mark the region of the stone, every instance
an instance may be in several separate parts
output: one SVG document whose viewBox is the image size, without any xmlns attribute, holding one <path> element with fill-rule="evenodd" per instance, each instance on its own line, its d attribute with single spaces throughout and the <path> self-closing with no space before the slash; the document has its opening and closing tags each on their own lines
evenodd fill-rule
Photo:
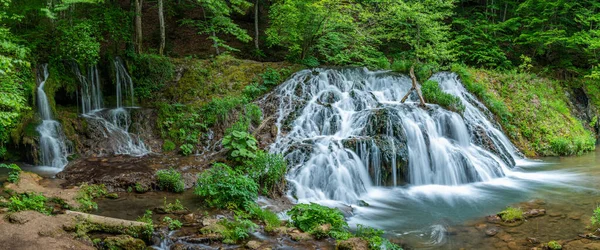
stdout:
<svg viewBox="0 0 600 250">
<path fill-rule="evenodd" d="M 529 243 L 534 244 L 538 244 L 541 242 L 537 239 L 532 237 L 527 237 L 526 239 Z"/>
<path fill-rule="evenodd" d="M 215 224 L 217 224 L 219 220 L 218 219 L 210 218 L 204 218 L 202 221 L 202 225 L 205 226 L 209 226 Z"/>
<path fill-rule="evenodd" d="M 255 250 L 260 248 L 262 244 L 259 242 L 254 240 L 250 240 L 252 241 L 249 241 L 246 245 L 247 248 Z"/>
<path fill-rule="evenodd" d="M 119 197 L 120 196 L 116 193 L 110 193 L 105 196 L 105 197 L 109 199 L 118 199 Z"/>
<path fill-rule="evenodd" d="M 120 236 L 108 237 L 104 240 L 104 246 L 108 249 L 146 249 L 146 245 L 144 241 L 143 240 L 134 238 L 128 235 L 118 235 Z"/>
<path fill-rule="evenodd" d="M 518 250 L 519 248 L 519 247 L 516 242 L 509 242 L 507 245 L 509 249 L 514 250 Z"/>
<path fill-rule="evenodd" d="M 190 213 L 183 216 L 183 221 L 186 223 L 190 224 L 195 222 L 195 215 L 192 213 Z"/>
<path fill-rule="evenodd" d="M 9 214 L 8 217 L 7 216 L 9 222 L 15 224 L 24 224 L 30 221 L 31 219 L 29 215 L 31 215 L 28 213 L 11 213 L 13 214 Z"/>
<path fill-rule="evenodd" d="M 487 226 L 487 224 L 483 223 L 479 224 L 478 223 L 475 227 L 476 229 L 481 230 L 485 229 Z"/>
<path fill-rule="evenodd" d="M 226 227 L 222 225 L 218 224 L 212 224 L 208 226 L 206 226 L 200 229 L 200 232 L 203 234 L 216 233 L 220 234 L 226 230 Z"/>
<path fill-rule="evenodd" d="M 337 248 L 339 250 L 368 250 L 369 248 L 368 242 L 361 238 L 355 237 L 347 240 L 341 241 L 338 243 Z"/>
<path fill-rule="evenodd" d="M 546 210 L 544 209 L 532 209 L 523 213 L 523 215 L 525 218 L 529 218 L 542 216 L 546 214 Z"/>
<path fill-rule="evenodd" d="M 485 229 L 485 233 L 486 235 L 491 237 L 496 235 L 499 231 L 499 229 L 495 227 L 491 227 L 493 228 L 490 228 L 486 230 Z"/>
<path fill-rule="evenodd" d="M 502 218 L 501 220 L 500 216 L 496 215 L 488 215 L 490 216 L 486 216 L 486 220 L 490 223 L 498 223 L 502 222 Z"/>
<path fill-rule="evenodd" d="M 298 241 L 303 241 L 310 240 L 313 238 L 310 234 L 303 232 L 298 231 L 300 230 L 295 229 L 288 233 L 288 234 L 293 240 Z"/>
<path fill-rule="evenodd" d="M 553 213 L 549 213 L 548 215 L 551 217 L 560 217 L 563 215 L 560 213 L 555 213 L 557 212 Z"/>
</svg>

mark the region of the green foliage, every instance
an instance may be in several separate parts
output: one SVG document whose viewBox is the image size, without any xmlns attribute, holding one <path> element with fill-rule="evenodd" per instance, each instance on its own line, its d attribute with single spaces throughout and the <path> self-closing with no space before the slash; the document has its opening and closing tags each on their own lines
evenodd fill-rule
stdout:
<svg viewBox="0 0 600 250">
<path fill-rule="evenodd" d="M 152 211 L 150 210 L 146 210 L 143 216 L 137 218 L 136 221 L 147 223 L 148 225 L 149 226 L 145 227 L 141 233 L 144 236 L 148 239 L 151 239 L 152 235 L 154 231 L 154 226 L 152 216 Z"/>
<path fill-rule="evenodd" d="M 263 209 L 258 206 L 259 205 L 254 204 L 247 206 L 248 216 L 249 218 L 256 219 L 261 221 L 265 223 L 265 231 L 270 232 L 274 231 L 273 230 L 281 225 L 281 222 L 276 214 L 267 209 Z"/>
<path fill-rule="evenodd" d="M 136 182 L 135 185 L 135 191 L 138 193 L 144 193 L 148 191 L 148 188 L 140 183 Z"/>
<path fill-rule="evenodd" d="M 169 230 L 175 230 L 181 228 L 183 224 L 178 220 L 175 219 L 175 220 L 167 216 L 163 218 L 163 222 L 167 223 L 168 225 Z"/>
<path fill-rule="evenodd" d="M 31 210 L 39 212 L 48 215 L 51 213 L 52 209 L 51 207 L 46 206 L 47 198 L 41 194 L 27 193 L 26 194 L 22 194 L 10 197 L 9 201 L 8 206 L 9 211 L 16 212 L 20 211 Z"/>
<path fill-rule="evenodd" d="M 83 211 L 97 210 L 98 208 L 97 203 L 93 202 L 93 199 L 101 197 L 107 194 L 106 188 L 104 184 L 100 185 L 89 185 L 85 183 L 80 186 L 80 189 L 77 194 L 75 198 L 80 205 L 79 209 Z"/>
<path fill-rule="evenodd" d="M 358 224 L 357 227 L 356 236 L 365 239 L 369 244 L 369 249 L 374 250 L 384 249 L 397 250 L 402 250 L 402 248 L 383 237 L 384 231 L 382 230 L 376 229 Z"/>
<path fill-rule="evenodd" d="M 131 74 L 135 83 L 135 96 L 141 99 L 148 99 L 152 97 L 154 93 L 162 89 L 165 84 L 172 80 L 175 71 L 175 67 L 171 61 L 166 57 L 153 54 L 138 54 L 132 59 Z"/>
<path fill-rule="evenodd" d="M 348 226 L 342 213 L 338 209 L 326 207 L 315 203 L 308 204 L 298 204 L 289 211 L 287 213 L 291 218 L 293 225 L 303 231 L 314 235 L 318 237 L 324 236 L 319 227 L 326 224 L 331 225 L 331 230 L 326 233 L 330 236 L 338 239 L 343 238 L 348 238 L 349 236 L 347 228 Z"/>
<path fill-rule="evenodd" d="M 9 169 L 9 171 L 7 181 L 13 183 L 18 183 L 18 182 L 20 179 L 20 174 L 22 170 L 15 164 L 8 164 L 10 165 L 4 164 L 0 164 L 0 168 L 4 168 Z"/>
<path fill-rule="evenodd" d="M 498 214 L 504 222 L 513 222 L 517 221 L 522 220 L 524 219 L 523 212 L 520 208 L 508 207 L 506 209 L 502 211 Z"/>
<path fill-rule="evenodd" d="M 180 146 L 180 150 L 183 155 L 186 156 L 191 155 L 193 153 L 194 147 L 192 144 L 184 144 Z"/>
<path fill-rule="evenodd" d="M 202 9 L 204 13 L 204 19 L 200 20 L 184 19 L 181 23 L 198 28 L 198 34 L 210 35 L 208 39 L 213 42 L 213 45 L 218 55 L 221 48 L 230 51 L 238 51 L 236 49 L 227 45 L 223 39 L 217 35 L 224 35 L 231 36 L 242 42 L 248 42 L 253 39 L 248 35 L 246 31 L 233 22 L 230 16 L 235 13 L 240 14 L 245 14 L 245 12 L 252 4 L 244 0 L 235 0 L 231 1 L 221 0 L 198 0 L 197 3 Z"/>
<path fill-rule="evenodd" d="M 167 203 L 166 197 L 164 197 L 163 205 L 164 207 L 165 212 L 170 213 L 176 211 L 182 211 L 187 209 L 182 205 L 178 199 L 176 199 L 175 203 Z"/>
<path fill-rule="evenodd" d="M 600 228 L 600 206 L 598 206 L 595 210 L 594 208 L 593 214 L 590 220 L 591 220 L 591 222 L 592 226 L 596 228 Z"/>
<path fill-rule="evenodd" d="M 283 156 L 279 154 L 271 154 L 264 151 L 260 150 L 256 152 L 256 157 L 244 163 L 245 171 L 251 179 L 252 178 L 260 187 L 260 191 L 262 194 L 274 196 L 276 194 L 283 194 L 285 187 L 285 175 L 287 172 L 287 164 Z"/>
<path fill-rule="evenodd" d="M 265 71 L 264 73 L 258 75 L 262 78 L 262 84 L 269 88 L 276 86 L 282 81 L 280 72 L 275 69 L 268 67 Z"/>
<path fill-rule="evenodd" d="M 218 223 L 222 225 L 227 229 L 221 232 L 224 238 L 223 243 L 228 244 L 234 244 L 249 237 L 249 233 L 258 226 L 251 221 L 246 219 L 241 219 L 236 216 L 234 221 L 226 220 L 222 220 Z"/>
<path fill-rule="evenodd" d="M 556 241 L 551 241 L 547 243 L 548 248 L 551 250 L 558 250 L 562 249 L 562 246 Z"/>
<path fill-rule="evenodd" d="M 166 152 L 175 150 L 176 146 L 174 142 L 170 140 L 165 140 L 162 147 L 163 151 L 167 151 Z"/>
<path fill-rule="evenodd" d="M 83 20 L 73 25 L 66 20 L 58 25 L 57 30 L 59 32 L 57 44 L 58 53 L 57 54 L 62 60 L 75 60 L 80 65 L 93 65 L 98 62 L 100 55 L 100 43 L 97 38 L 98 32 L 96 24 L 87 20 Z"/>
<path fill-rule="evenodd" d="M 233 170 L 227 165 L 220 163 L 215 163 L 211 169 L 205 171 L 199 176 L 195 190 L 195 194 L 205 199 L 209 206 L 220 208 L 244 208 L 253 203 L 258 196 L 258 185 L 251 179 Z"/>
<path fill-rule="evenodd" d="M 245 106 L 245 115 L 250 121 L 251 122 L 256 125 L 260 125 L 260 124 L 262 120 L 262 111 L 259 106 L 253 103 L 251 103 Z"/>
<path fill-rule="evenodd" d="M 171 168 L 167 170 L 168 169 L 158 170 L 156 173 L 158 185 L 160 190 L 173 192 L 180 193 L 184 191 L 185 185 L 180 173 L 176 170 Z"/>
<path fill-rule="evenodd" d="M 256 152 L 258 149 L 257 145 L 257 141 L 250 133 L 243 131 L 234 130 L 225 136 L 222 141 L 222 145 L 229 150 L 229 156 L 233 159 L 239 162 L 255 158 L 256 156 Z"/>
<path fill-rule="evenodd" d="M 421 89 L 424 98 L 427 103 L 435 103 L 445 108 L 446 109 L 450 110 L 463 113 L 465 108 L 460 98 L 444 92 L 441 90 L 437 82 L 428 80 L 422 84 Z"/>
</svg>

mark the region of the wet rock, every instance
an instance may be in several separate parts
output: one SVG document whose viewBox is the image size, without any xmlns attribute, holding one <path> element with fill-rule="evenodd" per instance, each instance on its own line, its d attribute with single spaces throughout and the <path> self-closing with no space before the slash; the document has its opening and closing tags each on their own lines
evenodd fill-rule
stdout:
<svg viewBox="0 0 600 250">
<path fill-rule="evenodd" d="M 323 224 L 325 225 L 321 225 L 316 228 L 317 232 L 323 235 L 327 235 L 331 230 L 331 224 Z"/>
<path fill-rule="evenodd" d="M 488 225 L 484 223 L 480 223 L 480 224 L 475 225 L 475 228 L 479 230 L 482 230 L 486 228 L 487 226 Z"/>
<path fill-rule="evenodd" d="M 485 232 L 486 235 L 491 237 L 496 235 L 499 231 L 500 230 L 496 227 L 491 227 L 493 228 L 488 228 Z"/>
<path fill-rule="evenodd" d="M 186 224 L 191 224 L 196 222 L 196 216 L 192 213 L 190 213 L 183 216 L 183 222 L 188 223 Z"/>
<path fill-rule="evenodd" d="M 303 241 L 312 240 L 313 238 L 310 234 L 303 232 L 300 231 L 296 229 L 295 229 L 290 232 L 288 232 L 288 234 L 293 240 L 298 241 Z"/>
<path fill-rule="evenodd" d="M 338 243 L 337 248 L 339 250 L 368 250 L 369 248 L 368 242 L 361 238 L 355 237 L 347 240 L 341 241 Z"/>
<path fill-rule="evenodd" d="M 118 199 L 119 197 L 120 196 L 116 193 L 110 193 L 105 196 L 105 197 L 109 199 Z"/>
<path fill-rule="evenodd" d="M 514 250 L 518 250 L 519 248 L 519 247 L 516 242 L 509 242 L 507 245 L 509 249 Z"/>
<path fill-rule="evenodd" d="M 532 210 L 525 211 L 523 214 L 524 217 L 527 218 L 537 217 L 542 216 L 546 214 L 546 210 L 544 209 L 530 209 Z"/>
<path fill-rule="evenodd" d="M 128 235 L 121 235 L 113 237 L 108 237 L 104 240 L 104 244 L 107 249 L 146 249 L 146 245 L 144 241 L 143 240 L 134 238 Z"/>
<path fill-rule="evenodd" d="M 552 213 L 547 214 L 551 217 L 560 217 L 563 215 L 560 213 L 555 212 L 553 213 Z"/>
<path fill-rule="evenodd" d="M 202 225 L 206 227 L 206 226 L 210 226 L 218 223 L 219 221 L 218 219 L 212 218 L 206 217 L 208 218 L 203 218 L 202 221 Z"/>
<path fill-rule="evenodd" d="M 496 215 L 488 215 L 490 216 L 486 216 L 486 218 L 487 222 L 492 223 L 498 223 L 502 222 L 502 218 L 501 220 L 500 216 Z"/>
<path fill-rule="evenodd" d="M 208 243 L 217 241 L 221 241 L 223 238 L 222 234 L 218 233 L 207 233 L 205 234 L 179 238 L 180 239 L 189 243 L 197 244 L 200 243 Z"/>
<path fill-rule="evenodd" d="M 206 226 L 200 229 L 200 232 L 203 234 L 215 233 L 220 234 L 226 230 L 226 227 L 222 225 L 218 224 L 211 224 L 213 225 Z"/>
<path fill-rule="evenodd" d="M 538 244 L 541 242 L 537 239 L 532 237 L 528 237 L 526 238 L 527 242 L 529 242 L 531 244 Z"/>
<path fill-rule="evenodd" d="M 0 214 L 5 213 L 7 213 L 9 210 L 9 208 L 3 207 L 1 208 L 0 209 Z"/>
<path fill-rule="evenodd" d="M 246 244 L 246 246 L 247 248 L 255 250 L 260 248 L 262 244 L 261 243 L 257 241 L 252 240 L 250 241 Z"/>
</svg>

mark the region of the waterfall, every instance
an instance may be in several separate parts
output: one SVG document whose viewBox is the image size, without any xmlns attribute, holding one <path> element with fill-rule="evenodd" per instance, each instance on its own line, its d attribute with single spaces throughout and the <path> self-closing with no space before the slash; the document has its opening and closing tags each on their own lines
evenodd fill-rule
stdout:
<svg viewBox="0 0 600 250">
<path fill-rule="evenodd" d="M 277 89 L 276 93 L 280 99 L 277 122 L 278 132 L 277 138 L 270 150 L 276 153 L 283 153 L 290 164 L 290 170 L 287 177 L 291 186 L 291 195 L 301 200 L 335 200 L 353 203 L 373 186 L 422 185 L 434 184 L 443 185 L 458 185 L 467 183 L 485 181 L 504 176 L 515 164 L 519 153 L 489 116 L 489 111 L 474 97 L 465 90 L 455 74 L 447 73 L 436 74 L 432 79 L 438 81 L 443 91 L 460 97 L 466 108 L 463 115 L 443 109 L 435 104 L 427 104 L 426 108 L 419 107 L 416 96 L 412 95 L 406 103 L 399 102 L 411 87 L 411 79 L 405 76 L 382 71 L 369 71 L 365 69 L 316 69 L 299 71 Z"/>
<path fill-rule="evenodd" d="M 115 83 L 116 87 L 116 109 L 105 109 L 102 99 L 102 92 L 100 86 L 100 80 L 97 66 L 90 66 L 88 69 L 88 76 L 86 77 L 81 74 L 77 65 L 73 66 L 73 71 L 79 80 L 81 87 L 81 96 L 82 116 L 87 119 L 92 129 L 99 130 L 103 136 L 109 140 L 110 152 L 118 155 L 122 154 L 136 156 L 142 156 L 148 154 L 150 151 L 139 136 L 129 132 L 132 121 L 129 110 L 133 109 L 134 98 L 133 91 L 133 82 L 122 62 L 120 58 L 116 57 L 114 61 L 116 79 Z M 123 106 L 127 102 L 132 106 Z"/>
<path fill-rule="evenodd" d="M 83 114 L 90 113 L 91 111 L 98 110 L 103 108 L 103 102 L 98 71 L 96 64 L 88 68 L 88 74 L 87 78 L 81 74 L 79 67 L 76 63 L 72 63 L 72 70 L 75 75 L 81 84 L 81 110 Z"/>
<path fill-rule="evenodd" d="M 47 64 L 43 64 L 38 74 L 37 102 L 39 112 L 42 122 L 36 129 L 40 135 L 39 141 L 40 147 L 40 154 L 41 164 L 44 166 L 49 166 L 61 170 L 68 164 L 67 157 L 69 150 L 66 143 L 66 138 L 59 122 L 53 120 L 51 108 L 46 94 L 44 90 L 44 87 L 49 75 Z"/>
</svg>

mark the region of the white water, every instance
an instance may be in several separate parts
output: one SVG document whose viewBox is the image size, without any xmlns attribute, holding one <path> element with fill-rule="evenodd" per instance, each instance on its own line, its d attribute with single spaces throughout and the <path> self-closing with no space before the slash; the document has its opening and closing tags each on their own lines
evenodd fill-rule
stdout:
<svg viewBox="0 0 600 250">
<path fill-rule="evenodd" d="M 300 71 L 278 88 L 277 93 L 280 97 L 279 116 L 277 123 L 279 130 L 276 142 L 271 147 L 271 152 L 284 153 L 290 163 L 290 170 L 287 178 L 292 186 L 290 195 L 301 201 L 312 201 L 335 200 L 353 204 L 364 194 L 378 186 L 394 186 L 406 184 L 455 186 L 467 183 L 490 181 L 506 175 L 515 164 L 515 159 L 519 159 L 519 153 L 488 115 L 489 111 L 463 88 L 455 74 L 439 73 L 431 79 L 437 80 L 444 91 L 460 97 L 466 109 L 463 116 L 446 110 L 436 105 L 428 104 L 426 109 L 418 107 L 414 95 L 404 104 L 399 102 L 411 86 L 411 80 L 407 76 L 394 75 L 387 72 L 374 72 L 363 69 L 317 69 Z"/>
<path fill-rule="evenodd" d="M 37 103 L 42 122 L 36 129 L 40 135 L 39 141 L 40 147 L 40 158 L 42 166 L 46 167 L 50 167 L 60 172 L 67 164 L 67 156 L 69 152 L 66 141 L 67 141 L 61 127 L 60 123 L 53 119 L 52 113 L 48 99 L 44 89 L 45 84 L 49 76 L 47 64 L 43 64 L 39 73 L 38 74 L 38 81 L 39 85 L 37 89 Z"/>
<path fill-rule="evenodd" d="M 93 66 L 89 67 L 88 78 L 82 76 L 77 66 L 74 67 L 74 71 L 80 81 L 82 88 L 81 100 L 82 106 L 82 116 L 88 119 L 89 122 L 95 125 L 95 128 L 101 131 L 102 135 L 110 141 L 110 150 L 113 154 L 122 155 L 142 156 L 151 152 L 139 136 L 129 132 L 132 121 L 129 110 L 134 108 L 133 82 L 126 69 L 123 64 L 121 59 L 117 57 L 114 61 L 115 73 L 116 77 L 115 81 L 117 98 L 116 103 L 117 108 L 113 109 L 104 109 L 102 98 L 102 94 L 97 66 Z M 123 106 L 127 103 L 132 106 Z"/>
</svg>

